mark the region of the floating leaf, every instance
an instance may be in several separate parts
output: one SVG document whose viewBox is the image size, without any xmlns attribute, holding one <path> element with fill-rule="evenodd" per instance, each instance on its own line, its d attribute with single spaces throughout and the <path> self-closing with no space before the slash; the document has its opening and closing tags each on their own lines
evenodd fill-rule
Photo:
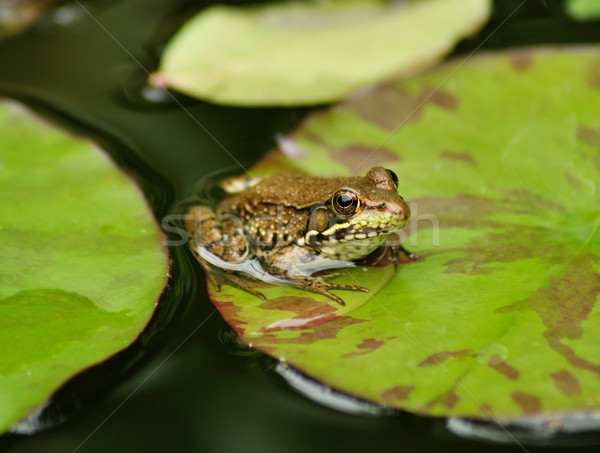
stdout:
<svg viewBox="0 0 600 453">
<path fill-rule="evenodd" d="M 431 63 L 451 49 L 457 40 L 479 28 L 489 15 L 490 4 L 488 0 L 420 0 L 394 5 L 387 2 L 368 0 L 352 0 L 341 2 L 293 2 L 251 7 L 213 6 L 203 11 L 187 23 L 168 44 L 157 74 L 152 77 L 152 83 L 176 89 L 191 96 L 219 103 L 239 105 L 293 105 L 322 103 L 342 99 L 360 88 L 402 73 L 413 71 Z"/>
<path fill-rule="evenodd" d="M 313 302 L 303 306 L 304 292 L 294 290 L 293 300 L 248 301 L 249 297 L 224 286 L 224 297 L 212 292 L 220 311 L 244 342 L 285 361 L 314 378 L 343 391 L 377 403 L 431 416 L 458 416 L 502 420 L 534 415 L 557 419 L 568 414 L 597 414 L 600 407 L 600 303 L 600 120 L 600 60 L 598 49 L 541 51 L 521 50 L 448 63 L 419 77 L 386 85 L 310 118 L 299 130 L 282 142 L 282 149 L 291 157 L 285 164 L 317 176 L 363 174 L 366 168 L 381 164 L 397 172 L 401 191 L 413 208 L 405 245 L 420 256 L 420 261 L 404 265 L 388 285 L 372 291 L 373 299 L 345 313 L 332 313 L 328 321 L 285 331 L 271 329 L 274 311 L 312 311 Z M 368 285 L 371 272 L 355 271 L 347 282 Z M 264 161 L 270 168 L 286 159 L 277 151 Z M 331 311 L 332 302 L 324 302 L 323 312 Z M 284 290 L 272 288 L 275 297 Z"/>
<path fill-rule="evenodd" d="M 574 20 L 582 21 L 595 20 L 600 19 L 600 3 L 596 0 L 567 0 L 565 6 L 567 14 Z"/>
<path fill-rule="evenodd" d="M 57 0 L 2 0 L 0 3 L 0 39 L 12 35 L 22 32 L 47 11 Z"/>
<path fill-rule="evenodd" d="M 0 104 L 0 250 L 0 342 L 3 346 L 0 362 L 0 432 L 5 431 L 37 407 L 43 404 L 54 391 L 76 373 L 107 358 L 131 344 L 148 322 L 166 280 L 167 262 L 156 225 L 141 193 L 129 179 L 120 173 L 91 143 L 73 138 L 42 123 L 10 105 Z"/>
</svg>

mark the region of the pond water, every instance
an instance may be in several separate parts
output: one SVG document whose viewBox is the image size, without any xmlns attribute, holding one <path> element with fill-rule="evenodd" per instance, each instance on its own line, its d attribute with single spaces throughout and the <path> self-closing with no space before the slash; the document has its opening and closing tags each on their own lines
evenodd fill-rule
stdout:
<svg viewBox="0 0 600 453">
<path fill-rule="evenodd" d="M 440 451 L 459 448 L 464 451 L 525 451 L 517 444 L 501 446 L 462 440 L 446 431 L 444 421 L 421 418 L 402 413 L 350 414 L 334 410 L 301 395 L 277 372 L 277 362 L 241 345 L 206 297 L 204 277 L 190 255 L 180 248 L 172 250 L 174 266 L 171 284 L 150 327 L 134 346 L 111 360 L 80 375 L 60 391 L 38 423 L 54 425 L 31 436 L 11 434 L 0 437 L 0 450 L 15 452 L 84 452 L 179 451 L 226 452 L 367 450 Z M 194 192 L 197 179 L 217 171 L 251 165 L 274 144 L 274 135 L 291 130 L 309 109 L 258 109 L 221 107 L 180 97 L 176 100 L 156 98 L 156 93 L 144 88 L 146 72 L 156 68 L 161 46 L 185 19 L 210 2 L 186 0 L 98 0 L 85 2 L 63 2 L 58 14 L 50 14 L 26 34 L 0 42 L 0 95 L 19 99 L 70 129 L 98 140 L 142 185 L 159 220 Z M 465 55 L 481 45 L 481 50 L 526 44 L 600 42 L 599 23 L 575 24 L 564 18 L 560 1 L 522 1 L 503 0 L 497 3 L 492 21 L 478 37 L 461 43 L 456 51 Z"/>
</svg>

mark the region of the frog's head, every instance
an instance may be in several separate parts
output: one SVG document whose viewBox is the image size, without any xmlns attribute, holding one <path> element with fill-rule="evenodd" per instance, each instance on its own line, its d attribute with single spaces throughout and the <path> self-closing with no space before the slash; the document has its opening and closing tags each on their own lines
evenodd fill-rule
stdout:
<svg viewBox="0 0 600 453">
<path fill-rule="evenodd" d="M 410 213 L 409 208 L 402 197 L 397 193 L 398 185 L 398 177 L 393 171 L 380 167 L 374 167 L 363 177 L 354 177 L 341 180 L 341 184 L 334 190 L 326 203 L 313 209 L 309 221 L 309 227 L 304 239 L 307 244 L 320 249 L 322 253 L 336 259 L 353 260 L 365 257 L 379 246 L 391 234 L 406 226 Z"/>
</svg>

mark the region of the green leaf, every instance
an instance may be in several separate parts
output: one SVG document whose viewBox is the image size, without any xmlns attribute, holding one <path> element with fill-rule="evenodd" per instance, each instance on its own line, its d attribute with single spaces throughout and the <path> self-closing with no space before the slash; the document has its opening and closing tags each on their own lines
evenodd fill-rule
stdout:
<svg viewBox="0 0 600 453">
<path fill-rule="evenodd" d="M 76 373 L 107 358 L 131 344 L 149 321 L 166 280 L 167 264 L 161 236 L 141 193 L 92 143 L 74 138 L 33 118 L 11 104 L 0 103 L 0 251 L 0 342 L 3 346 L 0 362 L 0 432 L 6 431 L 35 408 L 43 404 L 53 392 Z"/>
<path fill-rule="evenodd" d="M 152 83 L 173 88 L 194 97 L 224 104 L 243 105 L 294 105 L 324 103 L 342 99 L 360 88 L 389 78 L 394 75 L 413 71 L 431 63 L 450 50 L 458 39 L 477 30 L 488 17 L 491 3 L 487 0 L 418 0 L 395 5 L 377 0 L 352 0 L 329 2 L 295 2 L 249 7 L 213 6 L 203 11 L 187 23 L 168 44 L 157 74 L 151 76 Z"/>
<path fill-rule="evenodd" d="M 361 174 L 374 165 L 383 165 L 397 172 L 401 192 L 412 206 L 412 219 L 406 231 L 405 247 L 419 255 L 421 260 L 404 265 L 391 281 L 378 292 L 376 286 L 369 294 L 373 299 L 342 313 L 330 302 L 323 302 L 321 311 L 329 315 L 326 321 L 278 331 L 271 328 L 275 311 L 292 311 L 291 321 L 303 313 L 316 312 L 305 291 L 275 288 L 263 291 L 269 296 L 288 291 L 288 299 L 250 302 L 250 297 L 224 286 L 225 298 L 211 291 L 221 312 L 244 342 L 285 361 L 314 378 L 340 390 L 377 403 L 431 416 L 458 416 L 503 420 L 535 415 L 558 418 L 567 414 L 593 414 L 600 410 L 600 303 L 600 61 L 597 49 L 584 50 L 519 50 L 451 62 L 416 78 L 392 83 L 309 118 L 302 127 L 280 144 L 290 159 L 277 150 L 264 163 L 284 162 L 305 172 L 321 176 Z M 369 286 L 382 269 L 358 269 L 343 282 Z"/>
<path fill-rule="evenodd" d="M 600 3 L 596 0 L 567 0 L 565 6 L 566 14 L 575 20 L 581 21 L 596 20 L 600 18 Z"/>
</svg>

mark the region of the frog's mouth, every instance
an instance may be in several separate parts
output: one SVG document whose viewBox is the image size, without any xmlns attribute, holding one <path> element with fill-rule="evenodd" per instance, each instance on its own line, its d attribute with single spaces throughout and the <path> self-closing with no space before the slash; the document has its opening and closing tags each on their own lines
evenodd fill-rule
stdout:
<svg viewBox="0 0 600 453">
<path fill-rule="evenodd" d="M 401 229 L 407 223 L 404 221 L 396 222 L 394 218 L 387 221 L 380 221 L 377 226 L 367 226 L 362 223 L 356 223 L 346 222 L 338 223 L 321 232 L 314 230 L 307 231 L 303 241 L 308 245 L 313 247 L 323 245 L 330 245 L 340 243 L 369 240 L 369 244 L 377 238 L 382 241 L 390 234 Z"/>
</svg>

